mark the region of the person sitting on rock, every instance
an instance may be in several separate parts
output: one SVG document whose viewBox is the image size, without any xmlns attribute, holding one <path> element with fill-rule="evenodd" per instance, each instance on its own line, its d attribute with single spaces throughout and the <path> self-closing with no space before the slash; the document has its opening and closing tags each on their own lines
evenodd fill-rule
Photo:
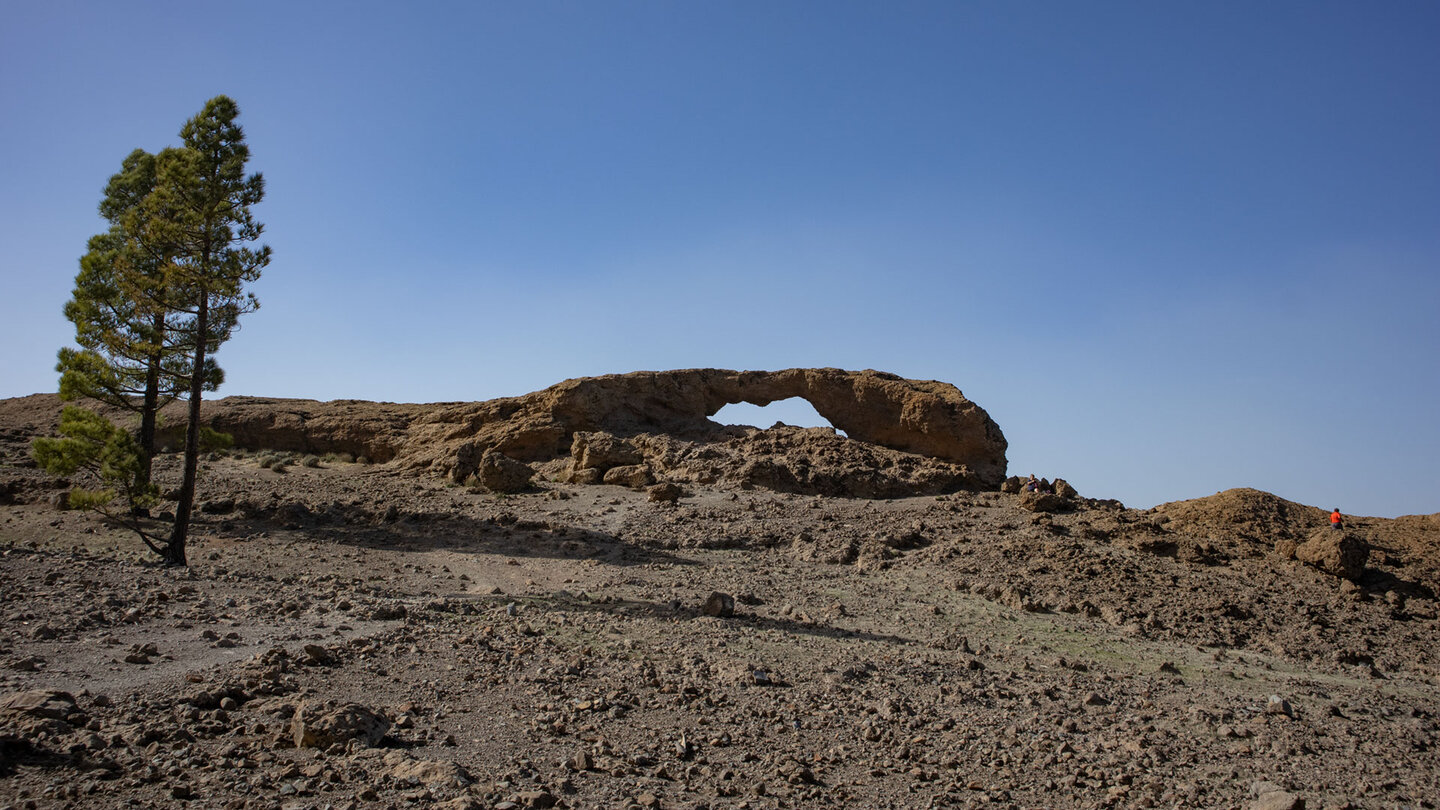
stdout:
<svg viewBox="0 0 1440 810">
<path fill-rule="evenodd" d="M 1329 516 L 1330 528 L 1334 530 L 1343 530 L 1342 516 L 1338 507 L 1336 507 Z"/>
<path fill-rule="evenodd" d="M 1026 492 L 1038 492 L 1040 489 L 1040 485 L 1033 473 L 1028 476 L 1028 478 L 1024 488 Z"/>
</svg>

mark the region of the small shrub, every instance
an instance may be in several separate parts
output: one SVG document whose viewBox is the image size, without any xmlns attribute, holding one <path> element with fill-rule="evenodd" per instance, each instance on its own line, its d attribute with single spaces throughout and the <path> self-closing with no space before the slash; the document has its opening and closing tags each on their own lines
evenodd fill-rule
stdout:
<svg viewBox="0 0 1440 810">
<path fill-rule="evenodd" d="M 302 465 L 308 468 L 316 468 L 320 467 L 320 458 L 315 455 L 308 455 L 303 458 Z"/>
<path fill-rule="evenodd" d="M 363 465 L 368 465 L 372 463 L 370 457 L 362 455 L 356 459 L 356 463 Z"/>
<path fill-rule="evenodd" d="M 232 435 L 217 431 L 207 426 L 200 426 L 199 445 L 201 450 L 206 452 L 227 450 L 233 446 L 234 441 Z"/>
</svg>

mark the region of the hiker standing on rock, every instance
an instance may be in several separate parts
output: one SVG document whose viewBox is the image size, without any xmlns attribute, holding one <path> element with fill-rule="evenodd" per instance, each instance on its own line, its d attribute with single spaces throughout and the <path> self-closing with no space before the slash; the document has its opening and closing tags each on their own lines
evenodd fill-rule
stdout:
<svg viewBox="0 0 1440 810">
<path fill-rule="evenodd" d="M 1330 528 L 1333 530 L 1342 530 L 1343 528 L 1341 512 L 1337 506 L 1329 516 L 1330 524 Z"/>
</svg>

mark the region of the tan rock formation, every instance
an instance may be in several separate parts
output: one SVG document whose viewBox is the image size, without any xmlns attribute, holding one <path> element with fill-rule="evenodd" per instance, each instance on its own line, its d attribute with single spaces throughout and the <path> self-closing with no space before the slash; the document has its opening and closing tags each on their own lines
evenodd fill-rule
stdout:
<svg viewBox="0 0 1440 810">
<path fill-rule="evenodd" d="M 731 436 L 708 418 L 725 405 L 744 402 L 761 406 L 793 397 L 803 398 L 834 426 L 854 440 L 963 466 L 978 485 L 994 488 L 1005 478 L 1007 444 L 997 423 L 953 386 L 942 382 L 909 380 L 877 371 L 845 371 L 837 369 L 793 369 L 775 372 L 692 369 L 660 372 L 642 372 L 570 380 L 524 397 L 457 406 L 427 416 L 413 426 L 403 461 L 424 466 L 450 467 L 450 475 L 466 476 L 472 471 L 454 467 L 446 445 L 467 440 L 522 460 L 541 461 L 566 455 L 577 432 L 599 431 L 623 437 L 644 434 L 664 434 L 692 441 L 715 441 Z"/>
<path fill-rule="evenodd" d="M 406 404 L 233 397 L 205 402 L 205 418 L 213 428 L 233 435 L 236 446 L 313 453 L 348 453 L 462 481 L 475 473 L 488 450 L 522 462 L 544 464 L 575 456 L 573 480 L 592 480 L 615 467 L 647 464 L 654 474 L 699 483 L 728 479 L 743 484 L 790 491 L 877 497 L 996 487 L 1005 479 L 1007 442 L 989 415 L 949 383 L 905 379 L 877 371 L 848 371 L 826 368 L 769 372 L 702 369 L 634 373 L 573 379 L 527 395 L 472 403 Z M 849 438 L 726 427 L 708 419 L 726 405 L 743 402 L 762 406 L 793 397 L 803 398 Z M 167 414 L 160 442 L 178 446 L 184 416 L 177 410 Z M 724 446 L 711 456 L 695 448 Z"/>
</svg>

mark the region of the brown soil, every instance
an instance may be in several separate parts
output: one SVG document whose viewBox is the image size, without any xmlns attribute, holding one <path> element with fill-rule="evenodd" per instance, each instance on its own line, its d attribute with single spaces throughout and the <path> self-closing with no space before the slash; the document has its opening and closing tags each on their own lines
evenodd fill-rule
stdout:
<svg viewBox="0 0 1440 810">
<path fill-rule="evenodd" d="M 621 487 L 544 482 L 532 493 L 499 497 L 388 466 L 337 461 L 262 470 L 253 452 L 207 460 L 189 569 L 163 569 L 125 532 L 48 503 L 65 486 L 27 465 L 27 441 L 54 424 L 53 402 L 0 402 L 0 697 L 35 690 L 65 691 L 58 710 L 0 708 L 0 807 L 184 806 L 254 808 L 553 807 L 773 808 L 794 807 L 1433 807 L 1440 792 L 1440 515 L 1350 521 L 1372 549 L 1364 577 L 1352 584 L 1275 553 L 1276 541 L 1300 541 L 1323 524 L 1324 512 L 1247 489 L 1141 511 L 1080 499 L 1071 511 L 1043 515 L 1021 509 L 1019 496 L 991 491 L 869 501 L 690 485 L 675 505 Z M 389 721 L 380 741 L 296 749 L 291 718 L 322 712 L 326 701 L 360 704 Z M 734 616 L 707 616 L 701 609 L 713 591 L 734 596 Z M 179 459 L 163 455 L 157 477 L 173 486 Z"/>
</svg>

